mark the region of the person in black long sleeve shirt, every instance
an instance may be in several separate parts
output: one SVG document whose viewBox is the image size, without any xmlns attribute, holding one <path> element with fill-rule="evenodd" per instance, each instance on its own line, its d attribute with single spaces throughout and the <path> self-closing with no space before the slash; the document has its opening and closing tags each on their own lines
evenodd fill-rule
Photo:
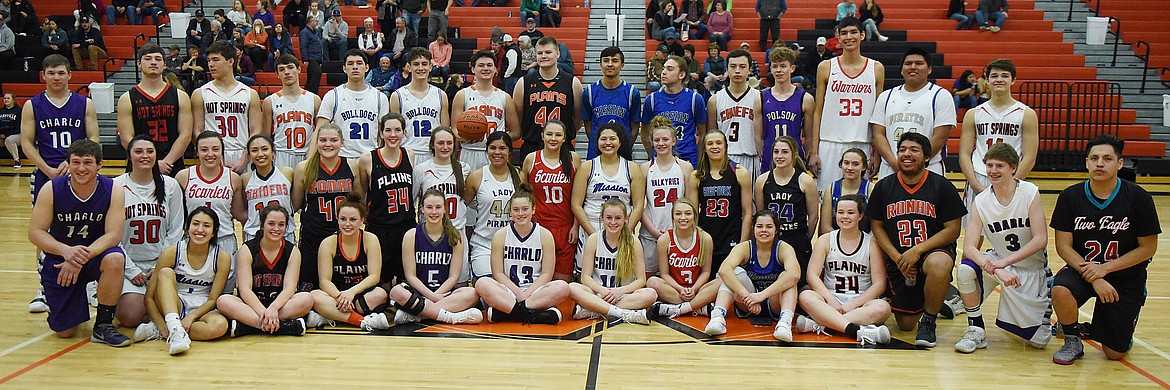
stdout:
<svg viewBox="0 0 1170 390">
<path fill-rule="evenodd" d="M 993 32 L 998 32 L 1002 27 L 1008 16 L 1008 5 L 1007 0 L 980 0 L 978 8 L 975 14 L 976 20 L 980 27 L 980 30 L 989 30 Z M 993 21 L 994 25 L 988 22 Z"/>
<path fill-rule="evenodd" d="M 98 66 L 106 56 L 106 47 L 99 30 L 92 28 L 92 20 L 86 17 L 81 20 L 81 27 L 73 32 L 71 39 L 73 57 L 77 68 L 82 68 L 83 60 L 88 59 L 91 63 L 84 69 L 91 70 L 97 70 Z"/>
<path fill-rule="evenodd" d="M 302 57 L 301 59 L 307 63 L 307 80 L 305 89 L 316 94 L 319 90 L 320 78 L 322 73 L 321 64 L 325 57 L 325 52 L 323 40 L 318 29 L 319 22 L 313 18 L 309 18 L 306 27 L 299 34 L 300 48 Z"/>
<path fill-rule="evenodd" d="M 287 3 L 282 12 L 283 18 L 283 23 L 290 29 L 295 26 L 298 31 L 305 26 L 309 4 L 307 0 L 292 0 Z"/>
<path fill-rule="evenodd" d="M 22 111 L 22 107 L 17 105 L 13 93 L 5 93 L 3 96 L 3 107 L 0 107 L 0 137 L 3 138 L 5 146 L 15 161 L 14 168 L 20 168 L 21 164 L 19 152 L 20 136 L 20 128 Z"/>
<path fill-rule="evenodd" d="M 187 35 L 186 42 L 188 46 L 193 45 L 200 46 L 202 43 L 204 35 L 211 31 L 210 20 L 206 19 L 203 10 L 196 10 L 194 18 L 190 20 L 187 29 Z"/>
</svg>

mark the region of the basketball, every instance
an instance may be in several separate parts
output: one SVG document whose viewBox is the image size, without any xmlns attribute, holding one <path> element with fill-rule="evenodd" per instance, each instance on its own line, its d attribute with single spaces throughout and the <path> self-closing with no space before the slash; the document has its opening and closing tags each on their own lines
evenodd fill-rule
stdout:
<svg viewBox="0 0 1170 390">
<path fill-rule="evenodd" d="M 482 140 L 489 128 L 489 124 L 485 116 L 477 110 L 468 110 L 460 114 L 456 123 L 456 130 L 461 138 L 470 142 L 477 142 Z"/>
</svg>

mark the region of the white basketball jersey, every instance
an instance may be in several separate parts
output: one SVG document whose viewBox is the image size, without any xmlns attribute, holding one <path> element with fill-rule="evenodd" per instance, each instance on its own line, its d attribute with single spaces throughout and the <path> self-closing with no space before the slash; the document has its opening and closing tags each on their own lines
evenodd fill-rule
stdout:
<svg viewBox="0 0 1170 390">
<path fill-rule="evenodd" d="M 742 155 L 755 156 L 759 155 L 755 141 L 754 116 L 763 114 L 754 112 L 754 107 L 760 103 L 760 91 L 749 87 L 743 95 L 738 98 L 732 96 L 728 87 L 716 93 L 717 124 L 719 129 L 728 137 L 727 154 L 732 155 Z"/>
<path fill-rule="evenodd" d="M 314 105 L 316 94 L 303 90 L 299 96 L 283 96 L 280 91 L 265 98 L 272 108 L 272 133 L 276 151 L 291 153 L 299 155 L 305 155 L 310 136 L 315 126 L 315 118 Z"/>
<path fill-rule="evenodd" d="M 594 268 L 592 278 L 603 287 L 608 288 L 615 288 L 624 285 L 623 281 L 618 280 L 617 269 L 617 262 L 616 258 L 618 250 L 617 246 L 618 242 L 609 243 L 606 239 L 604 230 L 599 230 L 594 234 L 598 234 L 594 262 Z"/>
<path fill-rule="evenodd" d="M 673 205 L 676 200 L 683 197 L 686 187 L 681 167 L 677 158 L 671 166 L 664 168 L 660 165 L 656 165 L 652 158 L 646 177 L 646 193 L 647 201 L 643 212 L 649 217 L 655 229 L 665 232 L 673 227 L 672 214 Z M 641 238 L 652 239 L 646 229 L 642 229 Z"/>
<path fill-rule="evenodd" d="M 229 168 L 222 167 L 220 173 L 215 178 L 204 178 L 199 171 L 199 165 L 188 168 L 188 176 L 185 189 L 186 209 L 191 210 L 201 206 L 209 206 L 217 215 L 220 223 L 216 237 L 222 237 L 234 235 L 234 228 L 231 211 L 231 205 L 234 194 L 231 181 L 231 173 Z"/>
<path fill-rule="evenodd" d="M 440 119 L 442 104 L 442 94 L 440 89 L 434 86 L 428 85 L 428 92 L 424 97 L 419 98 L 412 94 L 408 86 L 403 86 L 396 91 L 400 104 L 400 111 L 406 120 L 405 138 L 402 146 L 410 149 L 418 156 L 430 156 L 429 143 L 431 131 L 441 125 Z"/>
<path fill-rule="evenodd" d="M 343 143 L 340 156 L 350 159 L 356 159 L 378 147 L 379 120 L 389 112 L 389 105 L 387 96 L 370 86 L 361 91 L 355 91 L 348 89 L 344 84 L 329 91 L 322 99 L 321 107 L 316 116 L 326 118 L 341 128 Z"/>
<path fill-rule="evenodd" d="M 423 193 L 430 189 L 435 189 L 444 194 L 446 200 L 445 205 L 447 209 L 448 216 L 455 228 L 462 232 L 466 224 L 467 206 L 460 193 L 456 189 L 455 175 L 452 164 L 439 165 L 431 159 L 417 164 L 414 168 L 414 179 L 413 183 L 415 198 L 421 201 Z M 465 180 L 470 168 L 466 163 L 459 161 L 463 178 Z"/>
<path fill-rule="evenodd" d="M 195 269 L 188 260 L 187 252 L 188 240 L 181 240 L 176 247 L 175 263 L 173 268 L 176 278 L 176 289 L 179 294 L 203 297 L 210 297 L 211 286 L 214 280 L 216 271 L 218 266 L 217 262 L 220 247 L 213 245 L 209 248 L 207 257 L 201 268 Z"/>
<path fill-rule="evenodd" d="M 1002 111 L 995 111 L 989 100 L 975 108 L 975 146 L 972 158 L 975 171 L 980 174 L 986 176 L 986 168 L 982 159 L 991 145 L 1002 142 L 1012 146 L 1023 158 L 1022 143 L 1022 127 L 1027 106 L 1017 101 Z"/>
<path fill-rule="evenodd" d="M 527 236 L 521 237 L 516 230 L 513 224 L 509 223 L 504 245 L 503 266 L 510 279 L 522 289 L 526 289 L 541 275 L 543 250 L 541 239 L 541 226 L 534 222 L 533 228 Z"/>
<path fill-rule="evenodd" d="M 1017 180 L 1017 188 L 1009 204 L 1005 205 L 1000 204 L 994 192 L 994 188 L 989 186 L 988 189 L 975 196 L 975 202 L 980 218 L 983 223 L 982 234 L 990 243 L 993 250 L 1002 258 L 1018 250 L 1032 239 L 1031 223 L 1040 221 L 1030 221 L 1029 214 L 1030 205 L 1038 195 L 1038 187 L 1027 181 Z M 1042 250 L 1014 265 L 1018 267 L 1030 269 L 1039 269 L 1047 266 L 1046 250 Z"/>
<path fill-rule="evenodd" d="M 873 60 L 866 58 L 866 64 L 859 74 L 849 75 L 844 72 L 839 64 L 840 56 L 830 60 L 830 72 L 823 101 L 824 106 L 820 120 L 820 140 L 842 143 L 849 142 L 870 142 L 869 120 L 874 109 L 875 100 L 878 94 L 876 90 L 875 64 Z"/>
<path fill-rule="evenodd" d="M 629 171 L 629 162 L 623 158 L 619 158 L 619 167 L 615 175 L 611 176 L 606 175 L 601 165 L 601 156 L 592 160 L 591 169 L 586 186 L 586 191 L 583 209 L 589 220 L 595 227 L 599 225 L 602 204 L 609 198 L 617 198 L 627 205 L 631 205 L 631 177 Z"/>
<path fill-rule="evenodd" d="M 843 303 L 853 299 L 863 293 L 872 286 L 872 272 L 870 268 L 870 253 L 872 238 L 870 233 L 862 233 L 862 239 L 858 248 L 849 254 L 840 247 L 839 229 L 831 232 L 829 237 L 830 249 L 825 261 L 822 277 L 823 282 L 838 298 Z"/>
<path fill-rule="evenodd" d="M 145 184 L 139 184 L 130 179 L 128 172 L 114 179 L 115 185 L 124 189 L 126 217 L 121 244 L 127 258 L 141 268 L 149 266 L 151 268 L 140 270 L 145 273 L 153 268 L 154 262 L 165 248 L 181 240 L 184 230 L 184 222 L 185 216 L 182 191 L 177 181 L 171 177 L 162 175 L 166 203 L 158 203 L 155 193 L 156 186 L 153 180 Z"/>
<path fill-rule="evenodd" d="M 913 92 L 906 91 L 904 85 L 882 92 L 877 101 L 877 106 L 870 122 L 886 127 L 885 135 L 892 151 L 897 152 L 897 144 L 902 134 L 909 132 L 920 133 L 931 139 L 935 127 L 955 124 L 955 117 L 953 100 L 947 91 L 933 83 L 927 83 L 923 88 Z M 926 166 L 931 167 L 941 164 L 943 153 L 937 153 L 929 161 Z M 885 172 L 893 173 L 892 169 L 887 166 Z M 942 104 L 937 104 L 942 97 Z"/>
<path fill-rule="evenodd" d="M 485 95 L 480 91 L 476 90 L 474 85 L 463 89 L 465 110 L 475 110 L 484 115 L 488 122 L 488 132 L 502 131 L 506 130 L 505 114 L 506 112 L 505 108 L 507 93 L 503 91 L 493 87 L 492 91 Z M 486 135 L 485 139 L 478 142 L 468 142 L 462 144 L 462 148 L 471 150 L 482 151 L 486 151 Z M 452 113 L 453 118 L 462 113 Z"/>
<path fill-rule="evenodd" d="M 237 81 L 235 85 L 227 90 L 221 90 L 215 86 L 214 82 L 209 82 L 198 88 L 202 94 L 204 110 L 204 130 L 217 131 L 222 136 L 224 143 L 224 151 L 243 151 L 250 132 L 248 113 L 250 109 L 251 88 Z"/>
<path fill-rule="evenodd" d="M 248 235 L 261 236 L 258 232 L 262 225 L 259 214 L 262 209 L 270 204 L 278 204 L 283 207 L 291 214 L 292 210 L 290 197 L 292 185 L 289 179 L 278 170 L 274 168 L 268 177 L 264 178 L 257 171 L 253 170 L 252 175 L 244 189 L 248 218 L 244 225 L 244 230 Z M 290 218 L 287 222 L 287 234 L 292 234 L 296 229 L 295 221 Z"/>
<path fill-rule="evenodd" d="M 486 166 L 482 171 L 483 175 L 477 192 L 473 202 L 472 207 L 476 209 L 478 217 L 474 225 L 473 234 L 470 241 L 474 251 L 486 253 L 490 252 L 492 239 L 496 231 L 503 227 L 510 226 L 510 211 L 507 206 L 509 201 L 515 190 L 510 174 L 503 182 L 497 180 Z"/>
</svg>

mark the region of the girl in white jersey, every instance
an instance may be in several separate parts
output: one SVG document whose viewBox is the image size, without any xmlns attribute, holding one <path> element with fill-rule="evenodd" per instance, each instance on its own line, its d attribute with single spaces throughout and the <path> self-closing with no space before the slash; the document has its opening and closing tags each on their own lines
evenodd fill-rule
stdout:
<svg viewBox="0 0 1170 390">
<path fill-rule="evenodd" d="M 980 305 L 997 285 L 1003 285 L 996 322 L 1000 327 L 1024 339 L 1028 346 L 1043 349 L 1050 340 L 1051 288 L 1052 276 L 1045 251 L 1048 241 L 1045 216 L 1036 185 L 1016 178 L 1016 169 L 1020 160 L 1014 149 L 1005 144 L 995 144 L 984 155 L 985 168 L 991 183 L 990 189 L 976 195 L 970 210 L 971 216 L 963 243 L 965 258 L 957 268 L 957 285 L 968 315 L 969 324 L 965 336 L 954 346 L 958 352 L 970 353 L 987 345 L 985 328 Z M 990 243 L 991 248 L 985 252 L 979 251 L 983 238 Z"/>
<path fill-rule="evenodd" d="M 673 318 L 686 313 L 693 313 L 697 315 L 708 315 L 710 305 L 715 299 L 721 284 L 717 279 L 712 279 L 712 237 L 697 226 L 698 207 L 688 198 L 680 198 L 673 204 L 672 213 L 673 228 L 668 230 L 658 239 L 656 248 L 661 276 L 651 276 L 646 284 L 657 292 L 659 301 L 651 308 L 651 313 L 664 317 Z"/>
<path fill-rule="evenodd" d="M 446 94 L 440 89 L 428 83 L 428 76 L 431 69 L 431 53 L 425 48 L 416 48 L 410 50 L 405 57 L 405 69 L 411 72 L 411 82 L 395 91 L 391 95 L 389 101 L 391 112 L 400 112 L 407 121 L 406 137 L 403 146 L 414 151 L 415 163 L 425 161 L 431 157 L 428 148 L 428 139 L 435 128 L 449 125 L 448 102 Z"/>
<path fill-rule="evenodd" d="M 196 154 L 200 163 L 178 173 L 175 178 L 182 188 L 186 199 L 186 210 L 193 210 L 200 206 L 205 206 L 215 211 L 215 215 L 219 218 L 216 235 L 219 248 L 233 257 L 238 246 L 234 228 L 233 216 L 240 221 L 246 221 L 246 216 L 241 193 L 243 186 L 240 176 L 222 164 L 223 140 L 217 132 L 205 131 L 197 136 L 195 142 Z M 227 292 L 234 291 L 235 281 L 233 277 L 228 279 Z"/>
<path fill-rule="evenodd" d="M 508 226 L 509 214 L 508 202 L 522 182 L 518 171 L 511 165 L 512 139 L 506 132 L 496 132 L 488 136 L 488 156 L 490 164 L 469 174 L 467 179 L 464 199 L 475 211 L 477 218 L 469 232 L 471 248 L 470 253 L 471 272 L 474 278 L 480 278 L 491 275 L 492 240 L 497 230 Z"/>
<path fill-rule="evenodd" d="M 191 340 L 212 340 L 225 335 L 229 323 L 215 308 L 216 301 L 223 292 L 229 276 L 231 258 L 214 240 L 220 219 L 210 207 L 198 206 L 188 215 L 187 234 L 185 239 L 165 249 L 157 261 L 152 280 L 147 289 L 147 309 L 152 321 L 138 326 L 133 337 L 135 341 L 145 341 L 166 338 L 170 355 L 178 354 L 189 350 Z"/>
<path fill-rule="evenodd" d="M 835 217 L 840 228 L 817 238 L 806 274 L 809 289 L 801 292 L 799 296 L 800 305 L 811 318 L 801 315 L 796 318 L 795 329 L 799 332 L 823 332 L 828 327 L 864 344 L 884 344 L 890 341 L 890 331 L 882 324 L 891 314 L 891 307 L 882 297 L 886 289 L 885 262 L 882 252 L 870 234 L 860 231 L 859 225 L 864 216 L 865 198 L 857 194 L 843 195 L 836 206 Z"/>
<path fill-rule="evenodd" d="M 114 179 L 115 185 L 124 189 L 126 218 L 120 245 L 126 253 L 125 280 L 116 315 L 121 326 L 135 327 L 147 316 L 144 297 L 157 260 L 165 247 L 176 244 L 182 237 L 184 210 L 182 191 L 177 181 L 160 173 L 156 164 L 157 158 L 155 145 L 148 135 L 142 135 L 133 138 L 127 145 L 130 171 Z"/>
<path fill-rule="evenodd" d="M 677 141 L 675 131 L 667 118 L 656 117 L 651 122 L 652 129 L 651 140 L 655 153 L 654 159 L 640 165 L 645 180 L 646 206 L 641 220 L 642 226 L 639 235 L 645 257 L 645 270 L 648 276 L 658 275 L 659 271 L 659 263 L 657 255 L 658 242 L 663 233 L 672 228 L 671 211 L 676 200 L 685 198 L 686 180 L 693 170 L 690 163 L 673 155 L 673 147 Z"/>
<path fill-rule="evenodd" d="M 459 147 L 456 135 L 450 127 L 440 126 L 431 134 L 429 148 L 434 157 L 415 165 L 414 169 L 413 191 L 415 199 L 419 199 L 420 206 L 422 195 L 427 191 L 433 189 L 445 195 L 446 199 L 444 203 L 448 218 L 457 231 L 464 232 L 468 218 L 468 208 L 464 198 L 466 187 L 466 178 L 470 171 L 468 164 L 454 159 L 454 153 Z M 472 273 L 467 252 L 470 246 L 465 242 L 461 245 L 463 262 L 461 269 L 460 281 L 468 281 Z M 470 220 L 475 221 L 474 215 Z"/>
<path fill-rule="evenodd" d="M 868 166 L 867 156 L 862 149 L 848 149 L 836 164 L 841 168 L 843 177 L 830 184 L 823 194 L 820 206 L 819 227 L 818 231 L 820 236 L 838 228 L 835 217 L 837 203 L 842 196 L 850 194 L 859 194 L 866 198 L 870 194 L 874 185 L 873 181 L 866 180 L 862 177 Z M 868 220 L 862 220 L 861 227 L 862 232 L 869 232 L 869 225 Z"/>
<path fill-rule="evenodd" d="M 475 284 L 476 291 L 488 307 L 487 316 L 490 322 L 519 321 L 536 324 L 558 324 L 561 319 L 561 312 L 555 307 L 570 294 L 567 282 L 553 279 L 555 264 L 555 245 L 551 232 L 532 221 L 535 200 L 525 184 L 509 200 L 511 222 L 507 228 L 498 230 L 493 236 L 491 244 L 491 276 L 478 279 Z M 489 140 L 489 159 L 491 154 L 492 142 Z"/>
<path fill-rule="evenodd" d="M 572 204 L 574 215 L 580 227 L 580 236 L 577 247 L 582 249 L 587 238 L 600 229 L 601 204 L 609 198 L 615 198 L 630 206 L 629 220 L 640 222 L 646 199 L 645 194 L 646 182 L 641 169 L 633 163 L 619 156 L 618 151 L 622 144 L 630 141 L 622 138 L 625 132 L 618 123 L 606 123 L 598 131 L 597 143 L 600 155 L 583 163 L 574 175 L 573 183 Z M 580 249 L 575 263 L 577 269 L 581 269 Z"/>
<path fill-rule="evenodd" d="M 292 209 L 291 195 L 292 189 L 293 168 L 284 166 L 274 166 L 274 152 L 275 146 L 272 139 L 268 135 L 258 134 L 250 137 L 247 145 L 253 169 L 241 176 L 243 202 L 248 213 L 243 228 L 245 241 L 249 241 L 258 236 L 262 221 L 259 214 L 264 207 L 271 204 L 277 204 L 288 210 Z M 288 220 L 285 239 L 291 242 L 296 242 L 295 234 L 296 226 L 294 221 Z"/>
<path fill-rule="evenodd" d="M 1020 159 L 1016 177 L 1022 179 L 1027 177 L 1036 162 L 1039 141 L 1038 128 L 1038 118 L 1035 111 L 1012 97 L 1011 90 L 1016 72 L 1015 66 L 1010 60 L 998 59 L 988 64 L 983 72 L 988 81 L 991 96 L 990 100 L 966 112 L 962 126 L 959 155 L 960 167 L 967 181 L 964 203 L 970 210 L 975 195 L 982 192 L 990 183 L 983 160 L 988 149 L 996 143 L 1006 143 L 1014 148 Z M 965 217 L 965 222 L 973 214 L 969 214 Z"/>
<path fill-rule="evenodd" d="M 629 229 L 625 204 L 616 198 L 605 201 L 602 207 L 601 225 L 602 229 L 589 236 L 586 242 L 583 257 L 588 260 L 582 263 L 582 276 L 579 283 L 570 283 L 570 297 L 577 303 L 573 315 L 573 319 L 593 319 L 605 316 L 615 317 L 625 322 L 641 324 L 649 324 L 646 308 L 655 302 L 657 296 L 654 290 L 646 287 L 646 279 L 641 247 Z"/>
<path fill-rule="evenodd" d="M 262 127 L 263 131 L 271 133 L 276 147 L 275 164 L 279 166 L 293 168 L 300 162 L 305 160 L 310 137 L 312 136 L 315 122 L 315 116 L 321 104 L 321 98 L 314 93 L 301 89 L 297 78 L 299 74 L 299 61 L 293 57 L 291 61 L 283 55 L 277 60 L 276 71 L 283 85 L 283 89 L 265 98 L 262 104 L 262 115 L 267 125 Z"/>
</svg>

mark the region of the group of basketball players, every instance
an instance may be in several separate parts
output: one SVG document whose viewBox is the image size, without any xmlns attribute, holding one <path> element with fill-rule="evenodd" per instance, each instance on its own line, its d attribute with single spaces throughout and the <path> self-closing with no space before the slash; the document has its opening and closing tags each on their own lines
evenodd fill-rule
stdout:
<svg viewBox="0 0 1170 390">
<path fill-rule="evenodd" d="M 926 52 L 912 48 L 902 60 L 903 85 L 882 93 L 883 65 L 860 55 L 861 25 L 849 17 L 839 27 L 844 55 L 820 64 L 816 98 L 789 82 L 796 56 L 786 48 L 770 54 L 776 87 L 761 91 L 747 87 L 751 55 L 741 50 L 728 54 L 729 86 L 706 101 L 682 85 L 689 78 L 682 58 L 668 58 L 662 74 L 663 89 L 645 97 L 619 76 L 625 55 L 615 47 L 601 52 L 603 78 L 589 87 L 555 67 L 559 46 L 551 36 L 536 42 L 538 68 L 509 94 L 491 85 L 497 71 L 494 54 L 476 51 L 470 62 L 475 81 L 452 98 L 427 82 L 430 52 L 414 48 L 404 59 L 413 80 L 387 98 L 363 81 L 369 65 L 360 50 L 345 53 L 346 82 L 319 98 L 299 86 L 300 62 L 286 54 L 275 61 L 282 89 L 264 99 L 231 77 L 237 51 L 221 41 L 206 50 L 212 81 L 188 95 L 162 81 L 164 51 L 149 44 L 136 55 L 143 81 L 119 99 L 118 131 L 128 155 L 127 173 L 111 180 L 98 175 L 102 157 L 93 105 L 68 89 L 68 61 L 57 55 L 43 60 L 46 91 L 26 104 L 21 136 L 36 167 L 29 238 L 45 255 L 39 260 L 43 290 L 29 310 L 48 311 L 50 328 L 68 338 L 88 319 L 87 296 L 96 295 L 97 319 L 92 340 L 119 347 L 132 343 L 113 326 L 134 327 L 133 341 L 166 339 L 171 355 L 190 349 L 190 341 L 257 333 L 301 335 L 307 328 L 340 321 L 371 330 L 427 319 L 453 324 L 504 321 L 556 324 L 563 316 L 555 306 L 570 296 L 575 319 L 611 317 L 647 325 L 650 315 L 673 317 L 688 313 L 709 316 L 706 334 L 724 334 L 727 312 L 776 320 L 775 338 L 791 342 L 795 332 L 838 331 L 865 344 L 887 343 L 891 333 L 882 325 L 892 312 L 901 330 L 917 330 L 916 345 L 935 346 L 935 322 L 953 276 L 961 218 L 969 218 L 957 280 L 971 326 L 954 348 L 967 354 L 987 345 L 980 305 L 997 282 L 1003 285 L 998 325 L 1040 349 L 1050 340 L 1049 314 L 1055 307 L 1066 338 L 1053 360 L 1068 365 L 1082 355 L 1081 336 L 1103 342 L 1109 359 L 1125 356 L 1144 297 L 1145 270 L 1160 232 L 1151 197 L 1138 186 L 1118 180 L 1123 142 L 1107 135 L 1087 143 L 1089 179 L 1062 192 L 1053 217 L 1058 252 L 1068 265 L 1049 288 L 1044 217 L 1036 186 L 1022 180 L 1035 162 L 1038 141 L 1035 112 L 1010 97 L 1016 69 L 1001 59 L 985 68 L 993 98 L 965 115 L 960 160 L 968 185 L 965 205 L 941 171 L 941 151 L 956 117 L 949 93 L 930 82 Z M 461 111 L 479 111 L 489 123 L 486 135 L 456 130 Z M 1093 295 L 1099 297 L 1091 330 L 1078 323 L 1077 308 Z M 591 141 L 585 161 L 570 149 L 582 121 Z M 640 138 L 652 157 L 641 165 L 631 160 L 630 144 Z M 184 168 L 182 154 L 192 143 L 199 164 Z M 243 223 L 246 241 L 238 245 L 233 220 Z M 881 162 L 869 165 L 871 142 Z M 293 214 L 300 213 L 298 242 Z M 96 280 L 95 294 L 83 286 Z"/>
</svg>

